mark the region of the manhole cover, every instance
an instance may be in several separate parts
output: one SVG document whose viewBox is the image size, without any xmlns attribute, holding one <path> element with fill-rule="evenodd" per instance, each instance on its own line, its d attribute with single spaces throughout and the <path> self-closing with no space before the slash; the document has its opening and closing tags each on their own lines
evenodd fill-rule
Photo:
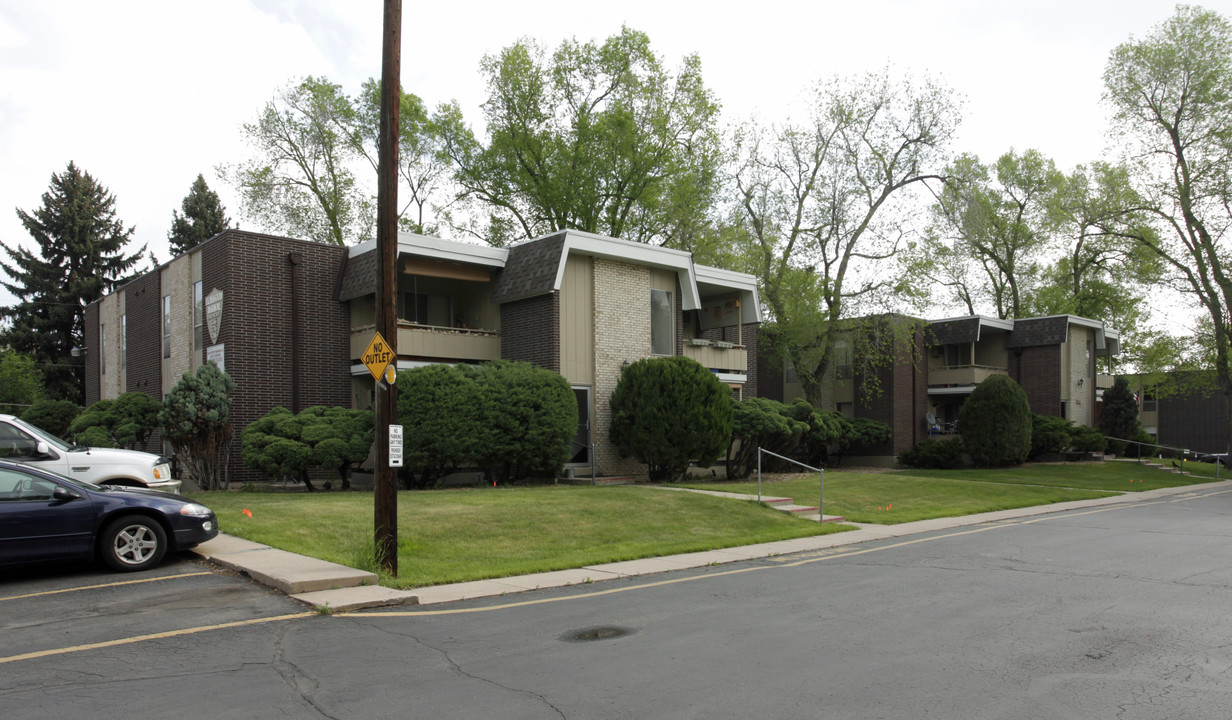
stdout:
<svg viewBox="0 0 1232 720">
<path fill-rule="evenodd" d="M 568 642 L 585 642 L 612 639 L 632 634 L 636 630 L 615 626 L 597 626 L 568 632 L 560 636 L 561 640 Z"/>
</svg>

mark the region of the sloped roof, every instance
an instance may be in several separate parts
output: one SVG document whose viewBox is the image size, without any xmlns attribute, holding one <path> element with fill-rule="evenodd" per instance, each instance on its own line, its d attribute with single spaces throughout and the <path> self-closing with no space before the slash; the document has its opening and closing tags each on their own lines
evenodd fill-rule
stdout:
<svg viewBox="0 0 1232 720">
<path fill-rule="evenodd" d="M 565 245 L 566 233 L 562 232 L 551 236 L 509 247 L 504 269 L 497 273 L 492 292 L 492 301 L 500 304 L 548 293 L 556 289 L 557 275 Z"/>
<path fill-rule="evenodd" d="M 1050 345 L 1060 345 L 1067 340 L 1070 317 L 1062 315 L 1050 317 L 1019 319 L 1014 321 L 1014 328 L 1007 339 L 1007 348 L 1012 348 L 1032 347 Z"/>
</svg>

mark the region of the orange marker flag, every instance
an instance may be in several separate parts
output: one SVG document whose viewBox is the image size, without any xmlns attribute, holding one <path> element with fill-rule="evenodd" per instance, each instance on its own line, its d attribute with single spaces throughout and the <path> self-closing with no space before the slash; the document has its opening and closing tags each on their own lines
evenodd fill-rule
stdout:
<svg viewBox="0 0 1232 720">
<path fill-rule="evenodd" d="M 244 508 L 241 512 L 250 518 L 252 517 L 252 513 L 251 512 L 248 508 Z"/>
</svg>

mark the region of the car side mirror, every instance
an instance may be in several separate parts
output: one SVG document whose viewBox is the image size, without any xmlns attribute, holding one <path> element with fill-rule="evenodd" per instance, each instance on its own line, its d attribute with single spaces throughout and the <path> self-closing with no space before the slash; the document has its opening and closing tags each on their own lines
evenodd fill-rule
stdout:
<svg viewBox="0 0 1232 720">
<path fill-rule="evenodd" d="M 83 496 L 75 491 L 61 486 L 56 486 L 53 492 L 53 500 L 61 502 L 67 502 L 81 499 Z"/>
<path fill-rule="evenodd" d="M 50 446 L 44 441 L 38 441 L 36 445 L 36 457 L 45 457 L 51 454 Z"/>
</svg>

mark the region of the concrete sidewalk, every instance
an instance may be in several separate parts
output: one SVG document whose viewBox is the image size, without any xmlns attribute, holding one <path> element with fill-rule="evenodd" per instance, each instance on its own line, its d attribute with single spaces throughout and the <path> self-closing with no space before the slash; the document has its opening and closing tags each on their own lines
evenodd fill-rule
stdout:
<svg viewBox="0 0 1232 720">
<path fill-rule="evenodd" d="M 1196 496 L 1213 490 L 1232 491 L 1232 480 L 1141 492 L 1090 500 L 1068 502 L 949 518 L 942 518 L 892 525 L 849 524 L 859 528 L 853 531 L 686 554 L 595 565 L 575 569 L 404 590 L 380 587 L 374 573 L 298 555 L 223 534 L 194 550 L 205 559 L 245 575 L 319 609 L 339 611 L 398 604 L 435 604 L 609 580 L 835 547 L 940 530 L 1087 508 L 1154 501 L 1162 498 Z"/>
</svg>

